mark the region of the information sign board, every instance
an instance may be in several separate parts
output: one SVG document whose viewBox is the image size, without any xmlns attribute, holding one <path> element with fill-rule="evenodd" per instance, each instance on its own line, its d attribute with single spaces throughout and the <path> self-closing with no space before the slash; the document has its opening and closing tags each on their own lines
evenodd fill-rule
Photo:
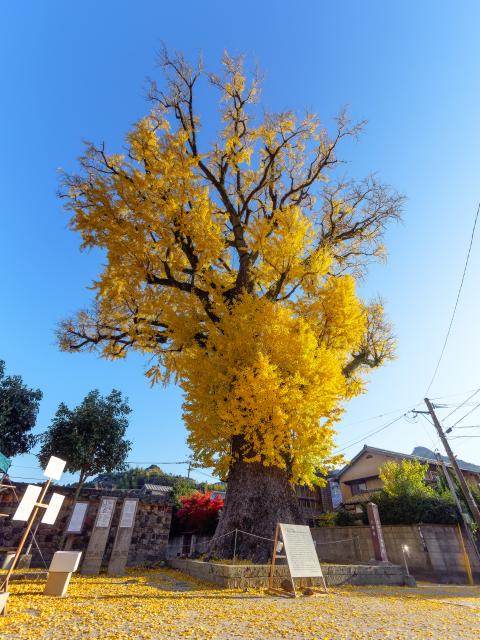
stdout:
<svg viewBox="0 0 480 640">
<path fill-rule="evenodd" d="M 106 528 L 110 526 L 111 520 L 116 502 L 116 499 L 110 498 L 102 498 L 98 513 L 97 518 L 95 525 L 98 528 Z"/>
<path fill-rule="evenodd" d="M 129 528 L 133 527 L 138 501 L 138 499 L 125 499 L 123 505 L 119 526 L 121 528 Z"/>
<path fill-rule="evenodd" d="M 41 492 L 41 487 L 34 485 L 28 485 L 26 490 L 12 518 L 13 520 L 28 521 L 29 518 L 36 504 Z"/>
<path fill-rule="evenodd" d="M 86 513 L 87 512 L 88 504 L 87 502 L 77 502 L 74 507 L 72 515 L 68 524 L 66 534 L 80 534 L 82 531 Z"/>
<path fill-rule="evenodd" d="M 64 501 L 65 496 L 57 493 L 53 493 L 51 497 L 50 501 L 41 521 L 42 524 L 48 524 L 50 525 L 54 524 L 60 510 Z"/>
<path fill-rule="evenodd" d="M 303 577 L 324 577 L 322 572 L 309 526 L 285 524 L 280 523 L 280 528 L 285 549 L 286 556 L 292 578 Z"/>
</svg>

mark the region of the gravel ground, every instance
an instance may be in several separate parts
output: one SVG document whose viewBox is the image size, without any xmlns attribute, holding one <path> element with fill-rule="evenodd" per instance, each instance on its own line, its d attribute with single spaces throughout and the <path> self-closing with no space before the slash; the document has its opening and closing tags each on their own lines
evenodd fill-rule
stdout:
<svg viewBox="0 0 480 640">
<path fill-rule="evenodd" d="M 15 639 L 50 640 L 97 638 L 104 640 L 131 639 L 176 640 L 180 638 L 227 640 L 242 639 L 275 640 L 280 638 L 321 640 L 358 639 L 380 640 L 388 639 L 474 639 L 480 637 L 480 587 L 464 587 L 422 584 L 417 589 L 382 587 L 350 587 L 334 588 L 326 595 L 290 599 L 270 596 L 261 591 L 222 590 L 193 580 L 175 571 L 163 570 L 132 571 L 124 578 L 111 578 L 105 575 L 90 577 L 74 576 L 65 600 L 42 596 L 43 582 L 12 582 L 7 616 L 0 619 L 0 639 L 7 640 Z"/>
</svg>

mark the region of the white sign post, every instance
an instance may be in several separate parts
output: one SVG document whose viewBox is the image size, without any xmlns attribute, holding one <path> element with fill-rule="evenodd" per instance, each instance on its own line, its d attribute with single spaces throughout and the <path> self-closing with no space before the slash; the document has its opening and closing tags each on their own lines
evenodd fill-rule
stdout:
<svg viewBox="0 0 480 640">
<path fill-rule="evenodd" d="M 324 591 L 327 591 L 326 583 L 323 575 L 309 526 L 279 523 L 276 528 L 269 582 L 269 589 L 273 591 L 278 591 L 273 588 L 273 583 L 276 560 L 279 558 L 286 558 L 293 589 L 293 595 L 283 590 L 279 591 L 284 595 L 288 594 L 297 597 L 297 592 L 295 586 L 295 578 L 320 578 L 323 584 Z M 283 547 L 285 551 L 285 555 L 278 555 Z M 279 540 L 279 533 L 281 534 L 283 545 Z"/>
</svg>

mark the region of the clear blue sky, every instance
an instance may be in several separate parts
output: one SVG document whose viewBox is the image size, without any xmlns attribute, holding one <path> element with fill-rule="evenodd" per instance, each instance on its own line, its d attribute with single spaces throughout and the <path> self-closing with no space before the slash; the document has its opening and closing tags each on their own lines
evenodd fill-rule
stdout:
<svg viewBox="0 0 480 640">
<path fill-rule="evenodd" d="M 116 386 L 128 396 L 133 410 L 129 435 L 134 442 L 131 461 L 180 461 L 188 455 L 181 415 L 181 394 L 176 387 L 151 389 L 143 375 L 144 361 L 137 355 L 117 364 L 102 361 L 92 354 L 70 355 L 58 352 L 53 333 L 58 321 L 89 302 L 88 285 L 99 269 L 100 256 L 78 253 L 78 238 L 66 229 L 67 217 L 57 196 L 57 168 L 74 169 L 83 138 L 105 142 L 110 150 L 119 150 L 129 125 L 146 112 L 146 77 L 156 76 L 155 57 L 161 41 L 193 58 L 201 51 L 209 68 L 216 67 L 225 47 L 233 54 L 243 53 L 265 72 L 263 99 L 270 110 L 312 108 L 328 121 L 347 103 L 352 117 L 370 121 L 358 145 L 344 150 L 351 163 L 347 170 L 357 178 L 373 171 L 407 196 L 403 223 L 388 232 L 389 264 L 373 268 L 363 288 L 368 295 L 383 294 L 399 340 L 398 359 L 372 375 L 367 394 L 353 401 L 339 429 L 339 447 L 384 424 L 390 416 L 368 421 L 364 419 L 393 411 L 391 418 L 421 400 L 439 355 L 462 270 L 475 209 L 480 198 L 479 169 L 480 6 L 478 2 L 407 1 L 293 2 L 284 0 L 229 2 L 89 1 L 19 1 L 2 4 L 0 26 L 2 145 L 0 172 L 2 183 L 0 241 L 1 273 L 0 358 L 6 360 L 8 372 L 21 374 L 29 385 L 40 387 L 44 393 L 37 430 L 44 430 L 61 400 L 76 405 L 92 387 L 106 393 Z M 480 386 L 479 288 L 480 240 L 477 235 L 458 313 L 448 347 L 431 395 L 438 396 L 463 392 Z M 423 426 L 402 421 L 367 440 L 369 444 L 407 452 L 418 444 L 433 447 Z M 480 437 L 452 441 L 461 456 L 480 464 Z M 14 462 L 13 477 L 38 477 L 33 456 L 23 456 Z M 480 425 L 480 410 L 465 423 Z M 345 451 L 352 457 L 361 444 Z M 460 432 L 480 435 L 480 429 Z"/>
</svg>

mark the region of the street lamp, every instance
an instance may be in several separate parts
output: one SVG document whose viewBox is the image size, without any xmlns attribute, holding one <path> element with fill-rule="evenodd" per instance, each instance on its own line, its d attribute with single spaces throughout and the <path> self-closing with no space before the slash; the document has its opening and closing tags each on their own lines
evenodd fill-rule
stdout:
<svg viewBox="0 0 480 640">
<path fill-rule="evenodd" d="M 407 575 L 408 576 L 410 575 L 408 567 L 406 555 L 409 553 L 409 547 L 406 545 L 402 545 L 402 549 L 405 567 Z"/>
</svg>

